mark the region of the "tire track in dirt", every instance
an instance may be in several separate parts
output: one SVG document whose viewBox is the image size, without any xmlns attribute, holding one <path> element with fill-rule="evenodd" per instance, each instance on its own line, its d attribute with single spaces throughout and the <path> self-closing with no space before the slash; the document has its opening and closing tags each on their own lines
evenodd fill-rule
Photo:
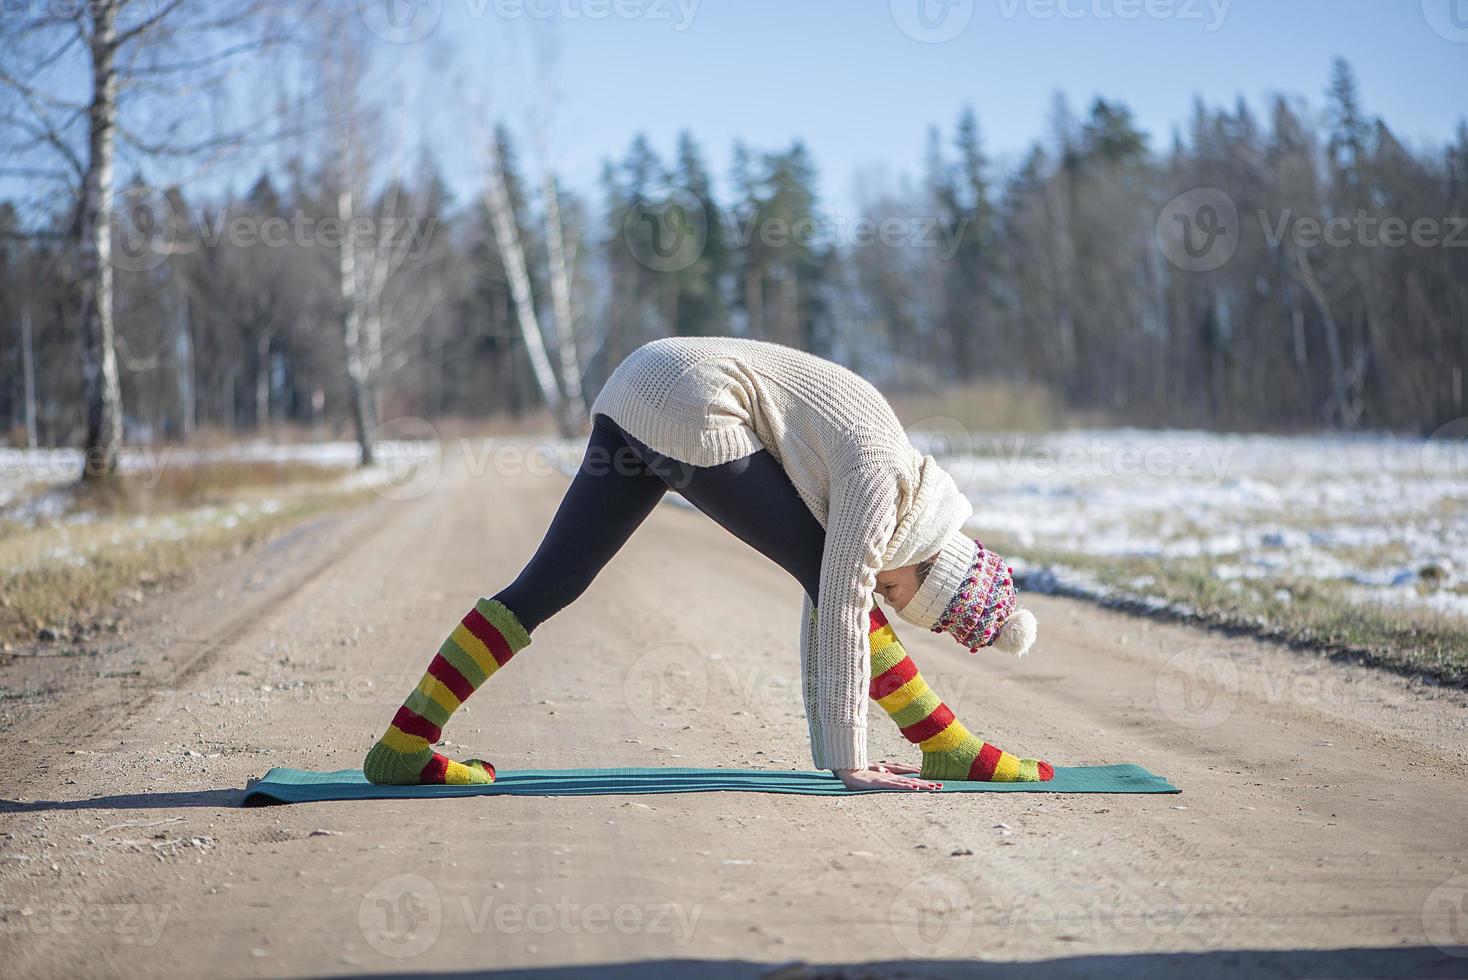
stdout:
<svg viewBox="0 0 1468 980">
<path fill-rule="evenodd" d="M 127 628 L 129 639 L 121 644 L 109 643 L 88 666 L 103 672 L 121 649 L 161 650 L 142 638 L 168 634 L 168 658 L 147 658 L 139 668 L 149 673 L 115 693 L 117 698 L 104 706 L 77 695 L 82 678 L 57 677 L 61 687 L 25 725 L 29 738 L 38 745 L 76 745 L 108 732 L 120 719 L 145 712 L 169 692 L 176 692 L 224 656 L 278 609 L 282 600 L 335 569 L 389 525 L 380 520 L 381 506 L 375 503 L 348 512 L 313 518 L 230 560 L 196 573 L 192 580 L 153 601 Z M 286 573 L 268 590 L 251 591 L 243 605 L 232 605 L 227 616 L 191 616 L 191 607 L 201 604 L 200 597 L 216 593 L 222 583 L 249 582 L 259 569 L 279 567 L 284 558 L 310 559 L 305 561 L 285 561 Z M 27 754 L 10 765 L 5 781 L 31 779 L 48 766 L 48 752 Z M 171 651 L 192 646 L 198 648 L 179 662 L 173 660 Z M 206 638 L 191 640 L 178 634 L 204 632 Z M 140 695 L 127 693 L 140 685 L 146 688 Z"/>
</svg>

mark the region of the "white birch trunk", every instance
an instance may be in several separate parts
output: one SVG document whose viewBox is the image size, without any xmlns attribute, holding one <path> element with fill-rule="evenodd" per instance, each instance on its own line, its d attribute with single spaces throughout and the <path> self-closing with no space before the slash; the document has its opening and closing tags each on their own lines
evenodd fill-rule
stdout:
<svg viewBox="0 0 1468 980">
<path fill-rule="evenodd" d="M 490 136 L 486 200 L 517 314 L 517 320 L 537 384 L 547 405 L 551 408 L 563 436 L 574 435 L 545 347 L 533 303 L 533 297 L 523 251 L 497 148 Z"/>
<path fill-rule="evenodd" d="M 1315 274 L 1306 250 L 1294 249 L 1299 281 L 1314 302 L 1324 327 L 1327 352 L 1331 368 L 1332 396 L 1329 410 L 1345 428 L 1353 428 L 1360 413 L 1354 406 L 1347 377 L 1339 325 L 1333 314 L 1327 294 Z"/>
<path fill-rule="evenodd" d="M 570 274 L 564 240 L 564 233 L 555 178 L 547 169 L 542 178 L 547 245 L 551 281 L 552 301 L 556 328 L 562 382 L 569 410 L 585 410 L 578 353 L 576 348 Z"/>
<path fill-rule="evenodd" d="M 30 305 L 28 300 L 22 308 L 21 317 L 22 350 L 25 424 L 28 448 L 37 448 L 39 442 L 37 421 L 33 331 Z"/>
<path fill-rule="evenodd" d="M 255 416 L 257 428 L 262 429 L 268 428 L 270 421 L 270 390 L 271 386 L 269 357 L 272 331 L 266 329 L 261 332 L 256 341 L 257 371 L 255 381 Z"/>
<path fill-rule="evenodd" d="M 362 309 L 358 293 L 357 258 L 353 234 L 344 234 L 339 252 L 340 299 L 342 306 L 342 325 L 353 417 L 359 445 L 359 463 L 363 468 L 375 464 L 374 430 L 375 416 L 362 334 Z M 338 216 L 344 228 L 349 228 L 354 215 L 353 191 L 344 187 L 338 194 Z"/>
<path fill-rule="evenodd" d="M 90 41 L 93 82 L 89 113 L 89 155 L 83 189 L 79 270 L 84 298 L 82 314 L 83 368 L 87 397 L 87 437 L 83 478 L 104 479 L 114 476 L 121 437 L 122 411 L 119 375 L 115 350 L 111 246 L 118 80 L 115 59 L 117 0 L 103 0 L 91 6 L 93 30 Z"/>
<path fill-rule="evenodd" d="M 174 269 L 177 310 L 175 320 L 174 353 L 176 392 L 179 405 L 180 437 L 185 440 L 191 437 L 196 427 L 195 369 L 187 288 L 178 270 Z"/>
</svg>

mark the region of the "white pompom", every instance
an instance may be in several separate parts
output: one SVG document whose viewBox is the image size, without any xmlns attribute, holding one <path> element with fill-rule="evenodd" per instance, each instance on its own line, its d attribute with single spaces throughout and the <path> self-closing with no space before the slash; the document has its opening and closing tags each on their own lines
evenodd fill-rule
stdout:
<svg viewBox="0 0 1468 980">
<path fill-rule="evenodd" d="M 1037 622 L 1035 616 L 1026 609 L 1020 609 L 1011 615 L 1000 630 L 993 644 L 996 650 L 1018 657 L 1023 657 L 1028 653 L 1037 635 Z"/>
</svg>

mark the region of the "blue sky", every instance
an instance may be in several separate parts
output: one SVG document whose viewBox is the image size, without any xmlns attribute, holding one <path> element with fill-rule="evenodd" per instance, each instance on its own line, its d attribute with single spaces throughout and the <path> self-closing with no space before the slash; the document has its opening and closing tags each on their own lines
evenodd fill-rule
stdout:
<svg viewBox="0 0 1468 980">
<path fill-rule="evenodd" d="M 621 157 L 635 133 L 646 133 L 666 158 L 681 128 L 694 131 L 716 176 L 727 172 L 734 140 L 771 150 L 803 138 L 818 165 L 825 208 L 853 208 L 859 186 L 890 187 L 921 174 L 929 126 L 949 130 L 965 104 L 975 107 L 992 158 L 1000 172 L 1046 131 L 1054 93 L 1063 92 L 1079 115 L 1098 94 L 1128 104 L 1156 149 L 1168 146 L 1174 127 L 1185 126 L 1195 97 L 1226 106 L 1243 97 L 1262 114 L 1274 92 L 1302 97 L 1317 111 L 1323 104 L 1332 59 L 1344 55 L 1357 69 L 1366 111 L 1385 118 L 1402 139 L 1419 146 L 1449 141 L 1468 107 L 1468 0 L 337 0 L 369 29 L 372 89 L 388 128 L 431 150 L 460 200 L 479 192 L 482 167 L 478 137 L 484 117 L 494 114 L 523 134 L 530 119 L 543 120 L 555 169 L 572 188 L 600 203 L 598 176 L 604 159 Z M 263 165 L 321 147 L 319 138 L 305 146 L 283 144 L 242 153 L 202 178 L 203 186 L 246 189 Z M 149 182 L 201 181 L 198 162 L 152 162 L 146 168 Z M 528 51 L 550 38 L 557 52 L 550 72 L 536 70 Z M 0 197 L 21 189 L 14 179 L 0 182 Z M 243 97 L 260 97 L 248 82 Z"/>
<path fill-rule="evenodd" d="M 1468 0 L 416 0 L 429 34 L 414 43 L 379 42 L 379 65 L 439 107 L 416 120 L 457 187 L 471 187 L 478 163 L 464 125 L 476 106 L 490 104 L 516 126 L 535 73 L 526 68 L 527 38 L 554 36 L 556 107 L 548 130 L 558 170 L 579 191 L 594 191 L 601 162 L 622 155 L 634 133 L 645 132 L 667 154 L 680 128 L 692 128 L 717 172 L 726 170 L 735 138 L 769 149 L 801 137 L 814 153 L 828 204 L 847 202 L 859 178 L 892 181 L 921 172 L 927 127 L 950 127 L 964 104 L 974 105 L 992 155 L 1002 166 L 1044 133 L 1054 92 L 1065 92 L 1079 114 L 1097 94 L 1126 102 L 1158 148 L 1168 145 L 1173 127 L 1186 123 L 1194 97 L 1230 106 L 1240 96 L 1261 110 L 1274 92 L 1303 96 L 1316 110 L 1322 105 L 1332 58 L 1343 55 L 1357 68 L 1366 107 L 1413 144 L 1447 141 L 1468 107 Z M 916 39 L 925 29 L 912 16 L 922 3 L 941 42 Z"/>
</svg>

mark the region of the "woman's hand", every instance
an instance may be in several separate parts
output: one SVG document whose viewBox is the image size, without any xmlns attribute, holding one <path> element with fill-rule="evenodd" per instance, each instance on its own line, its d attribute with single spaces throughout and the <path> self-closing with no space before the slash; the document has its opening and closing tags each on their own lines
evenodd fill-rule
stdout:
<svg viewBox="0 0 1468 980">
<path fill-rule="evenodd" d="M 939 789 L 943 784 L 909 777 L 920 772 L 920 768 L 903 763 L 881 762 L 862 769 L 841 769 L 833 771 L 848 789 L 869 789 L 896 791 L 930 791 Z"/>
</svg>

